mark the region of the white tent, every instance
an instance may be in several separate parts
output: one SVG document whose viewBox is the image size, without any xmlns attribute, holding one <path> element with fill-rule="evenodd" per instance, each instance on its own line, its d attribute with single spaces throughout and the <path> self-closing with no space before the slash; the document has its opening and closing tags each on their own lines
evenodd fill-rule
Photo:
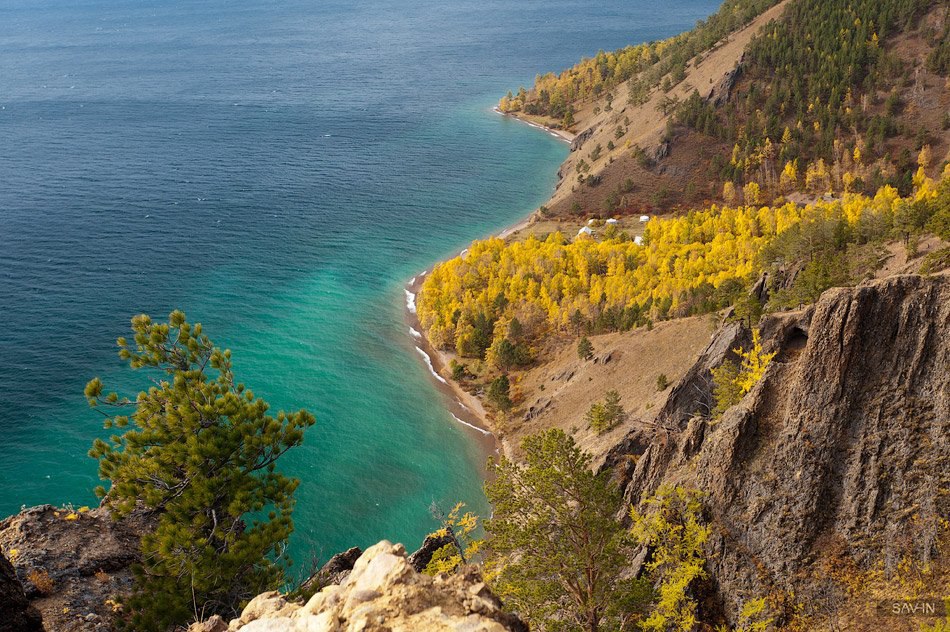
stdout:
<svg viewBox="0 0 950 632">
<path fill-rule="evenodd" d="M 593 236 L 594 232 L 593 231 L 590 227 L 586 226 L 581 228 L 578 232 L 578 236 L 583 235 Z"/>
<path fill-rule="evenodd" d="M 641 222 L 645 222 L 649 221 L 650 217 L 647 215 L 641 215 L 639 221 Z"/>
</svg>

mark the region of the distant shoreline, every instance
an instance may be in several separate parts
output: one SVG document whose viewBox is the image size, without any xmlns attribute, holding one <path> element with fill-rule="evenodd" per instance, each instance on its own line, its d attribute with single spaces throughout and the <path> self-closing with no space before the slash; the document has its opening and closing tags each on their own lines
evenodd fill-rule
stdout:
<svg viewBox="0 0 950 632">
<path fill-rule="evenodd" d="M 491 109 L 496 113 L 502 116 L 511 118 L 537 129 L 543 130 L 565 142 L 572 144 L 577 135 L 564 130 L 556 129 L 542 124 L 531 121 L 515 113 L 509 113 L 503 112 L 496 106 Z"/>
</svg>

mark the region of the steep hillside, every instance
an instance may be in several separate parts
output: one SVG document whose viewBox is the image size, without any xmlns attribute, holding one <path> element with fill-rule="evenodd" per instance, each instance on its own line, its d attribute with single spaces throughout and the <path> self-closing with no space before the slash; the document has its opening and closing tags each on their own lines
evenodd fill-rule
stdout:
<svg viewBox="0 0 950 632">
<path fill-rule="evenodd" d="M 713 90 L 727 82 L 749 43 L 765 24 L 781 15 L 789 0 L 784 0 L 767 9 L 748 23 L 728 35 L 700 56 L 693 56 L 681 64 L 682 79 L 667 91 L 661 89 L 662 79 L 638 80 L 638 75 L 617 84 L 604 94 L 579 99 L 570 106 L 574 108 L 572 129 L 577 131 L 571 154 L 562 167 L 557 191 L 546 207 L 555 215 L 611 214 L 610 205 L 636 210 L 661 207 L 669 204 L 695 202 L 714 197 L 703 180 L 704 172 L 698 168 L 696 157 L 708 152 L 708 160 L 717 150 L 714 143 L 701 146 L 681 144 L 671 147 L 665 140 L 667 125 L 675 103 L 684 99 L 698 86 Z M 551 125 L 561 125 L 553 120 L 525 114 L 528 119 Z M 641 73 L 656 73 L 665 66 L 659 61 Z M 669 55 L 670 50 L 661 48 L 661 52 Z"/>
<path fill-rule="evenodd" d="M 663 212 L 708 201 L 763 203 L 798 191 L 817 196 L 832 191 L 873 191 L 887 182 L 908 193 L 920 151 L 927 146 L 927 171 L 937 174 L 950 148 L 950 92 L 947 88 L 947 3 L 935 0 L 887 0 L 883 2 L 829 3 L 816 0 L 785 0 L 779 3 L 733 2 L 695 30 L 668 41 L 599 54 L 558 76 L 540 76 L 533 88 L 503 99 L 500 108 L 516 116 L 576 133 L 571 153 L 559 173 L 563 177 L 552 200 L 541 209 L 544 216 L 607 216 L 651 210 Z"/>
</svg>

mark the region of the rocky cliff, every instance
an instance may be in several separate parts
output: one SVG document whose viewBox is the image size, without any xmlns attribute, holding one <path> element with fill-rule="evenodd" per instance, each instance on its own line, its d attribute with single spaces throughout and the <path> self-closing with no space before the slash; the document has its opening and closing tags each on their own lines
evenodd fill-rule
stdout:
<svg viewBox="0 0 950 632">
<path fill-rule="evenodd" d="M 709 409 L 711 381 L 708 372 L 746 335 L 737 324 L 724 327 L 663 408 L 664 428 L 647 437 L 642 430 L 630 433 L 608 458 L 608 465 L 618 465 L 627 500 L 636 504 L 664 484 L 684 484 L 704 491 L 713 533 L 708 547 L 709 593 L 705 606 L 734 622 L 744 599 L 764 595 L 828 610 L 832 591 L 829 577 L 878 569 L 886 579 L 908 563 L 932 564 L 950 508 L 950 277 L 896 276 L 862 286 L 829 290 L 812 309 L 766 317 L 760 327 L 766 349 L 778 352 L 762 380 L 717 422 L 692 414 Z M 931 586 L 936 593 L 945 593 L 949 586 Z"/>
<path fill-rule="evenodd" d="M 192 626 L 189 632 L 422 632 L 460 631 L 473 632 L 527 632 L 527 626 L 516 617 L 502 611 L 500 602 L 491 592 L 473 567 L 451 576 L 434 578 L 418 573 L 412 566 L 402 545 L 381 541 L 362 554 L 342 583 L 326 586 L 304 604 L 292 603 L 276 592 L 262 594 L 250 602 L 240 617 L 229 624 L 217 617 Z"/>
</svg>

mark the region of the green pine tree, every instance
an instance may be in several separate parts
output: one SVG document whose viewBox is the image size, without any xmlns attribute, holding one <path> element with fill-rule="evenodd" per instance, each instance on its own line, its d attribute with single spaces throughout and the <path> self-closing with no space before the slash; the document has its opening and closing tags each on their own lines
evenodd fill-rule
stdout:
<svg viewBox="0 0 950 632">
<path fill-rule="evenodd" d="M 135 569 L 135 584 L 127 605 L 129 628 L 139 631 L 163 630 L 212 613 L 232 618 L 251 596 L 280 586 L 284 572 L 279 562 L 293 527 L 291 516 L 298 481 L 276 471 L 278 457 L 302 442 L 304 430 L 315 422 L 313 416 L 305 410 L 268 416 L 268 404 L 234 379 L 230 351 L 217 349 L 203 332 L 200 324 L 189 325 L 183 313 L 175 310 L 167 323 L 153 323 L 146 314 L 132 318 L 133 343 L 118 339 L 120 357 L 149 375 L 152 385 L 133 400 L 111 393 L 104 395 L 102 382 L 96 377 L 84 389 L 91 407 L 107 406 L 117 414 L 106 417 L 105 427 L 123 430 L 108 441 L 97 439 L 89 455 L 98 460 L 101 479 L 112 481 L 108 491 L 101 487 L 96 490 L 118 518 L 140 509 L 154 516 L 156 528 L 141 538 L 142 563 Z"/>
<path fill-rule="evenodd" d="M 587 412 L 585 418 L 591 428 L 599 434 L 606 432 L 614 428 L 618 425 L 623 422 L 626 414 L 623 407 L 620 403 L 620 394 L 615 390 L 606 392 L 604 401 L 594 403 Z"/>
<path fill-rule="evenodd" d="M 577 347 L 577 354 L 580 359 L 585 361 L 591 359 L 593 356 L 594 351 L 593 346 L 589 339 L 584 335 L 579 341 Z"/>
<path fill-rule="evenodd" d="M 533 629 L 581 629 L 590 632 L 627 627 L 641 615 L 651 596 L 649 584 L 641 580 L 622 579 L 627 562 L 627 532 L 616 518 L 623 499 L 607 474 L 595 475 L 591 469 L 591 458 L 576 446 L 573 439 L 560 430 L 550 430 L 527 438 L 523 441 L 524 465 L 504 458 L 489 465 L 493 475 L 486 485 L 486 494 L 493 507 L 493 517 L 486 524 L 489 571 L 495 576 L 493 587 L 512 609 L 529 622 Z"/>
<path fill-rule="evenodd" d="M 513 403 L 510 397 L 510 382 L 507 375 L 501 375 L 490 382 L 487 393 L 488 400 L 494 404 L 500 410 L 506 412 L 512 408 Z"/>
</svg>

